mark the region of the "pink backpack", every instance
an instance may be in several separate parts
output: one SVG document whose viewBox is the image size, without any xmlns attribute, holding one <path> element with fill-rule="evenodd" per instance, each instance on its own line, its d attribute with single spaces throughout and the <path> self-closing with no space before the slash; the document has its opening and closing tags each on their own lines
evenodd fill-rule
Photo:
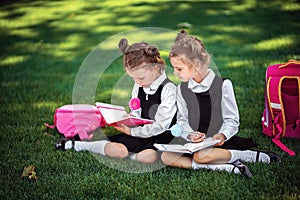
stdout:
<svg viewBox="0 0 300 200">
<path fill-rule="evenodd" d="M 300 61 L 293 60 L 289 60 L 286 64 L 276 64 L 268 67 L 266 71 L 266 75 L 265 102 L 265 107 L 262 118 L 262 123 L 263 133 L 268 136 L 271 137 L 273 142 L 284 151 L 288 153 L 291 156 L 295 155 L 295 152 L 290 149 L 283 144 L 280 140 L 281 137 L 288 137 L 293 138 L 300 139 Z"/>
<path fill-rule="evenodd" d="M 93 135 L 89 133 L 100 127 L 105 126 L 105 121 L 97 107 L 93 105 L 83 104 L 73 104 L 71 105 L 65 105 L 61 107 L 56 109 L 54 115 L 54 125 L 50 125 L 46 123 L 44 125 L 50 128 L 57 128 L 57 130 L 67 138 L 74 138 L 77 134 L 81 140 L 90 140 Z"/>
</svg>

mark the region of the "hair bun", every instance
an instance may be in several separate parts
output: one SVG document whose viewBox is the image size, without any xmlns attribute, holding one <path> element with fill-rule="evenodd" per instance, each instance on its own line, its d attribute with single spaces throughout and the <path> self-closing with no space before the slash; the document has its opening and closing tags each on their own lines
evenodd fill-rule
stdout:
<svg viewBox="0 0 300 200">
<path fill-rule="evenodd" d="M 180 44 L 183 45 L 185 44 L 183 43 L 186 43 L 187 38 L 189 38 L 189 36 L 188 36 L 186 31 L 185 30 L 181 30 L 181 31 L 177 33 L 177 35 L 175 39 L 175 43 L 178 44 L 176 43 L 181 42 L 184 44 Z"/>
<path fill-rule="evenodd" d="M 124 54 L 125 54 L 130 46 L 128 44 L 128 40 L 124 38 L 120 40 L 118 46 L 119 50 Z"/>
<path fill-rule="evenodd" d="M 157 47 L 152 45 L 148 45 L 147 47 L 146 45 L 145 52 L 148 56 L 154 57 L 153 56 L 159 55 L 159 52 Z"/>
<path fill-rule="evenodd" d="M 182 34 L 187 35 L 187 32 L 186 31 L 182 29 L 179 33 Z"/>
</svg>

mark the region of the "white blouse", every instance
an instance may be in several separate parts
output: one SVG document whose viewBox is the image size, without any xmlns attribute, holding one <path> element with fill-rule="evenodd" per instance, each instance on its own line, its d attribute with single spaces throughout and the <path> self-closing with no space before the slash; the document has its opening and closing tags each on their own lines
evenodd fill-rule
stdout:
<svg viewBox="0 0 300 200">
<path fill-rule="evenodd" d="M 221 105 L 222 111 L 223 123 L 219 132 L 224 134 L 226 136 L 226 140 L 228 140 L 234 135 L 238 132 L 239 126 L 239 114 L 232 83 L 229 79 L 224 79 L 222 87 L 222 96 Z M 177 122 L 183 129 L 186 133 L 181 136 L 187 140 L 188 133 L 193 132 L 192 128 L 189 126 L 188 119 L 188 111 L 186 103 L 181 93 L 180 85 L 178 85 L 177 90 L 177 105 L 178 107 Z M 210 68 L 208 74 L 201 83 L 198 83 L 193 80 L 189 80 L 188 84 L 188 88 L 190 89 L 195 93 L 200 93 L 208 91 L 216 75 Z"/>
<path fill-rule="evenodd" d="M 154 123 L 142 126 L 131 128 L 131 135 L 136 137 L 145 138 L 158 135 L 162 133 L 168 129 L 177 110 L 176 101 L 176 87 L 173 83 L 169 82 L 163 88 L 161 94 L 161 103 L 158 107 L 157 111 L 154 118 Z M 151 95 L 155 93 L 161 84 L 167 77 L 164 71 L 161 76 L 156 79 L 148 88 L 143 88 L 145 93 Z M 132 98 L 138 97 L 138 92 L 140 85 L 135 82 L 132 92 Z M 141 117 L 139 111 L 138 114 L 134 113 L 136 116 Z"/>
</svg>

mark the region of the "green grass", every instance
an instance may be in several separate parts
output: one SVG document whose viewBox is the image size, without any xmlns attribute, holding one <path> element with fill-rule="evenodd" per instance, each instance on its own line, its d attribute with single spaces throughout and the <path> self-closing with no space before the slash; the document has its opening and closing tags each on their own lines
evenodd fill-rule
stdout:
<svg viewBox="0 0 300 200">
<path fill-rule="evenodd" d="M 261 134 L 261 115 L 263 110 L 264 78 L 266 67 L 272 64 L 285 62 L 289 59 L 300 59 L 300 6 L 299 1 L 195 1 L 128 1 L 79 1 L 49 1 L 45 0 L 35 1 L 2 1 L 0 9 L 0 29 L 1 109 L 0 145 L 1 155 L 0 199 L 300 199 L 300 176 L 299 171 L 300 159 L 299 155 L 300 151 L 299 141 L 291 139 L 282 140 L 297 153 L 295 157 L 290 157 L 275 146 L 270 139 Z M 92 50 L 100 43 L 122 32 L 145 27 L 159 27 L 178 32 L 177 23 L 188 22 L 193 25 L 188 32 L 201 38 L 214 58 L 222 77 L 230 77 L 234 85 L 241 118 L 240 136 L 253 137 L 261 147 L 275 151 L 282 157 L 283 162 L 269 164 L 253 163 L 247 164 L 255 176 L 250 180 L 243 177 L 223 172 L 201 170 L 197 171 L 166 167 L 162 167 L 161 163 L 150 165 L 143 165 L 125 160 L 121 160 L 99 157 L 87 152 L 78 153 L 74 151 L 62 152 L 53 150 L 54 143 L 60 136 L 56 130 L 48 130 L 43 126 L 44 122 L 52 123 L 55 108 L 72 102 L 73 95 L 73 87 L 81 65 Z M 110 65 L 101 78 L 92 96 L 85 99 L 85 102 L 101 101 L 109 102 L 114 95 L 124 102 L 130 97 L 130 89 L 113 91 L 116 83 L 126 88 L 127 81 L 117 83 L 125 78 L 121 63 L 121 58 L 117 57 Z M 35 165 L 37 175 L 39 179 L 35 181 L 20 177 L 24 166 Z M 153 35 L 142 33 L 133 36 L 145 41 L 153 39 Z M 107 48 L 111 53 L 116 50 L 117 42 L 114 47 Z M 103 133 L 112 134 L 113 129 L 106 129 Z M 99 60 L 104 61 L 108 57 L 102 56 Z M 163 55 L 167 60 L 167 48 Z M 171 41 L 175 38 L 167 38 Z"/>
</svg>

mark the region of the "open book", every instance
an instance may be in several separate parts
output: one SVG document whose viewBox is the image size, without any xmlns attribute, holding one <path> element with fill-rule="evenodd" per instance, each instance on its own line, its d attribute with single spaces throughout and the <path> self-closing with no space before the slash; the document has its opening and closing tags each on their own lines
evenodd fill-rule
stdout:
<svg viewBox="0 0 300 200">
<path fill-rule="evenodd" d="M 119 126 L 122 124 L 123 124 L 129 127 L 134 127 L 145 124 L 149 124 L 153 123 L 153 120 L 146 119 L 133 116 L 131 116 L 126 112 L 125 107 L 121 106 L 104 103 L 98 102 L 96 102 L 96 105 L 106 122 L 108 126 Z"/>
<path fill-rule="evenodd" d="M 155 143 L 154 146 L 160 151 L 164 151 L 182 153 L 187 153 L 191 154 L 195 152 L 203 149 L 209 147 L 211 147 L 220 142 L 220 140 L 216 140 L 211 137 L 208 137 L 210 138 L 206 138 L 204 141 L 197 143 L 187 143 L 183 145 L 177 144 L 159 144 Z"/>
</svg>

